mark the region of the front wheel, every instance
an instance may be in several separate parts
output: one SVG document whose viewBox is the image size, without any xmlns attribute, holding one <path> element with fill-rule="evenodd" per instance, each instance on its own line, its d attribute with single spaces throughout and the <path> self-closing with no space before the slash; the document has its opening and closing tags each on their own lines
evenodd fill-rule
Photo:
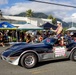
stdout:
<svg viewBox="0 0 76 75">
<path fill-rule="evenodd" d="M 21 65 L 26 68 L 32 68 L 36 65 L 37 61 L 37 56 L 33 53 L 27 53 L 23 55 L 21 59 Z"/>
<path fill-rule="evenodd" d="M 76 61 L 76 49 L 71 53 L 70 58 L 72 61 Z"/>
</svg>

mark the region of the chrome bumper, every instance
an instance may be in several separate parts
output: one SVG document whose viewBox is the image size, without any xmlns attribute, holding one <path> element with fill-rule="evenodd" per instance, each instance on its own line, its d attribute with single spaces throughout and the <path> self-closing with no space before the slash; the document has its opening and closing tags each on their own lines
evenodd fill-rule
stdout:
<svg viewBox="0 0 76 75">
<path fill-rule="evenodd" d="M 14 65 L 18 65 L 19 61 L 19 58 L 18 58 L 14 60 L 9 60 L 9 57 L 6 57 L 2 55 L 0 55 L 0 58 L 5 61 L 9 63 Z"/>
</svg>

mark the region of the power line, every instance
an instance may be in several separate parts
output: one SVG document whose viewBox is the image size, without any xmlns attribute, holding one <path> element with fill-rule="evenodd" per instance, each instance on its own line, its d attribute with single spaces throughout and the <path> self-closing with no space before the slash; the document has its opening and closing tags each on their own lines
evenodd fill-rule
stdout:
<svg viewBox="0 0 76 75">
<path fill-rule="evenodd" d="M 48 4 L 61 6 L 67 7 L 76 8 L 76 6 L 68 5 L 55 3 L 49 2 L 40 1 L 36 0 L 28 0 L 34 2 L 35 2 Z"/>
</svg>

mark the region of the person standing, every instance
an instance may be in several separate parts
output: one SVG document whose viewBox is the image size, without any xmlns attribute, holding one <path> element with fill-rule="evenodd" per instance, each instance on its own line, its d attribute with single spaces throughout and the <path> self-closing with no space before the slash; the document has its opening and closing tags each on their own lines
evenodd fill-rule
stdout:
<svg viewBox="0 0 76 75">
<path fill-rule="evenodd" d="M 61 39 L 60 43 L 61 41 L 61 45 L 65 44 L 64 43 L 64 41 L 63 37 L 60 36 L 62 36 L 63 26 L 62 28 L 62 23 L 59 21 L 57 21 L 57 29 L 55 30 L 51 28 L 49 29 L 52 31 L 56 33 L 56 37 L 59 39 L 60 37 Z"/>
<path fill-rule="evenodd" d="M 57 29 L 55 30 L 51 28 L 49 29 L 56 33 L 56 36 L 59 38 L 61 35 L 63 29 L 62 24 L 60 21 L 57 21 Z"/>
<path fill-rule="evenodd" d="M 0 31 L 0 43 L 4 48 L 5 46 L 3 42 L 3 35 Z"/>
</svg>

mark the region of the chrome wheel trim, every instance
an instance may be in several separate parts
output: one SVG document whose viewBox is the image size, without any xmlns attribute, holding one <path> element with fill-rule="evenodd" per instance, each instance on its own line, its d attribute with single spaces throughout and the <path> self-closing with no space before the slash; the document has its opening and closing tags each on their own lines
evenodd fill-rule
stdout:
<svg viewBox="0 0 76 75">
<path fill-rule="evenodd" d="M 35 60 L 33 56 L 27 56 L 25 59 L 24 63 L 28 66 L 32 66 L 34 64 Z"/>
</svg>

